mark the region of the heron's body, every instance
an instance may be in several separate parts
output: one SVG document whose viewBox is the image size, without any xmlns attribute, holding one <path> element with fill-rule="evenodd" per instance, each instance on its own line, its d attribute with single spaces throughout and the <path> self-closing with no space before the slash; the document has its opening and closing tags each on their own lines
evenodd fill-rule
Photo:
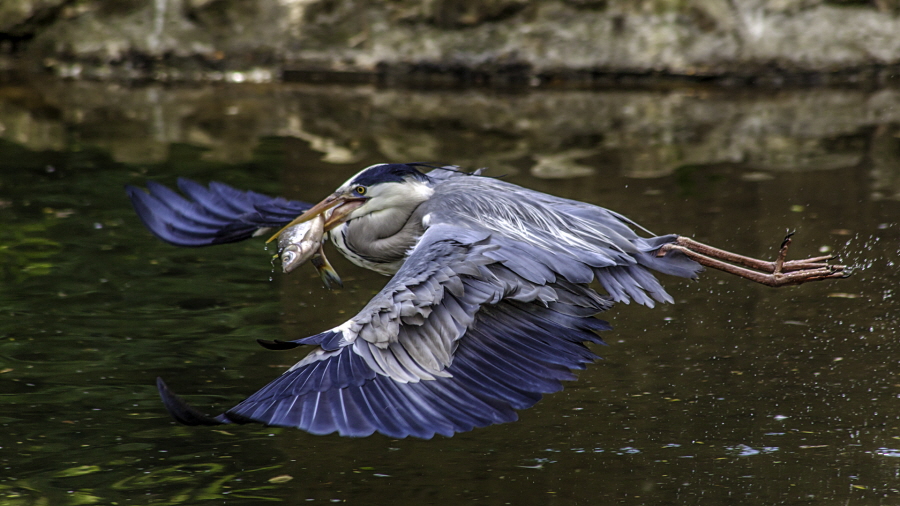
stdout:
<svg viewBox="0 0 900 506">
<path fill-rule="evenodd" d="M 189 181 L 180 185 L 192 202 L 158 185 L 151 185 L 151 193 L 128 189 L 139 215 L 155 234 L 174 244 L 195 246 L 244 239 L 260 228 L 299 223 L 325 215 L 325 229 L 338 250 L 355 264 L 394 277 L 356 316 L 327 332 L 290 342 L 261 342 L 265 346 L 281 350 L 309 344 L 314 350 L 278 379 L 216 418 L 205 416 L 178 399 L 160 380 L 162 398 L 175 418 L 188 425 L 253 422 L 362 437 L 376 431 L 395 437 L 446 435 L 517 418 L 515 410 L 531 406 L 544 394 L 562 389 L 560 381 L 574 379 L 572 372 L 597 358 L 583 343 L 600 341 L 595 332 L 610 328 L 607 323 L 593 317 L 613 304 L 632 300 L 648 306 L 672 301 L 653 272 L 694 279 L 702 268 L 692 257 L 715 267 L 719 266 L 678 244 L 679 235 L 653 236 L 627 218 L 606 209 L 533 191 L 505 182 L 444 167 L 422 175 L 417 165 L 383 164 L 367 168 L 350 179 L 333 194 L 315 207 L 211 185 L 209 191 Z M 302 208 L 310 208 L 293 222 L 288 216 Z M 812 269 L 813 264 L 803 260 L 795 270 Z M 811 279 L 835 277 L 834 270 Z"/>
</svg>

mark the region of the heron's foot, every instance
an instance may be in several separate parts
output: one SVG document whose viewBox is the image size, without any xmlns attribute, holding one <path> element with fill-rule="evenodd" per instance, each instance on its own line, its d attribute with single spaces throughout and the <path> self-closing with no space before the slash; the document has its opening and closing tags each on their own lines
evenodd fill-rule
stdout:
<svg viewBox="0 0 900 506">
<path fill-rule="evenodd" d="M 787 261 L 786 257 L 793 235 L 793 231 L 784 238 L 775 261 L 765 261 L 714 248 L 685 237 L 679 236 L 675 242 L 663 246 L 658 252 L 659 257 L 670 251 L 679 251 L 704 266 L 727 272 L 772 287 L 802 284 L 806 282 L 849 277 L 850 271 L 845 266 L 827 263 L 834 258 L 828 255 L 798 260 Z"/>
</svg>

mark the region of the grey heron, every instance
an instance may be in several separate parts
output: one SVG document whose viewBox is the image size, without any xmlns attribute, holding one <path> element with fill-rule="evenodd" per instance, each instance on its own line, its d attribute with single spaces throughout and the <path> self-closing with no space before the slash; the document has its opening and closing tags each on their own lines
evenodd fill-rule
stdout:
<svg viewBox="0 0 900 506">
<path fill-rule="evenodd" d="M 788 237 L 774 262 L 761 261 L 713 248 L 678 235 L 656 236 L 623 215 L 591 204 L 556 197 L 452 166 L 440 167 L 421 164 L 378 164 L 357 173 L 316 206 L 234 189 L 219 182 L 206 186 L 179 179 L 180 194 L 158 183 L 147 182 L 149 192 L 133 187 L 126 189 L 142 222 L 161 239 L 180 246 L 202 246 L 240 240 L 317 219 L 317 227 L 352 263 L 393 277 L 352 319 L 322 333 L 292 341 L 259 341 L 266 348 L 283 350 L 307 345 L 312 351 L 274 381 L 218 416 L 208 416 L 174 395 L 160 378 L 157 384 L 166 408 L 177 421 L 191 426 L 250 422 L 359 437 L 379 432 L 392 437 L 431 438 L 518 419 L 516 411 L 533 406 L 544 394 L 562 390 L 561 381 L 575 379 L 573 372 L 598 358 L 584 343 L 602 343 L 596 332 L 612 328 L 594 316 L 616 303 L 633 301 L 651 307 L 658 302 L 673 302 L 653 272 L 694 279 L 704 266 L 723 270 L 773 287 L 847 276 L 844 266 L 828 264 L 829 256 L 786 262 Z"/>
</svg>

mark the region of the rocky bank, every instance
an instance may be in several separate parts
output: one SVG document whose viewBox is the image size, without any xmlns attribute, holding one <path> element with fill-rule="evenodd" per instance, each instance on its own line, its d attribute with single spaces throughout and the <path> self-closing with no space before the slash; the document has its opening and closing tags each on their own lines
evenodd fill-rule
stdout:
<svg viewBox="0 0 900 506">
<path fill-rule="evenodd" d="M 395 0 L 386 2 L 369 0 L 3 0 L 0 4 L 0 45 L 5 68 L 47 69 L 66 77 L 186 80 L 257 81 L 290 80 L 526 86 L 566 84 L 593 86 L 655 83 L 660 79 L 716 82 L 725 85 L 846 84 L 864 83 L 879 86 L 900 80 L 900 0 Z"/>
</svg>

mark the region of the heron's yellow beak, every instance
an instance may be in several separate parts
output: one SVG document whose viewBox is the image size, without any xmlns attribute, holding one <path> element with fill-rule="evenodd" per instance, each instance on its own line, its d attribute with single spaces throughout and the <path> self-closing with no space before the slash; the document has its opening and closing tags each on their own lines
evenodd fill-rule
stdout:
<svg viewBox="0 0 900 506">
<path fill-rule="evenodd" d="M 307 221 L 319 215 L 332 210 L 330 215 L 326 219 L 324 226 L 324 231 L 327 232 L 345 221 L 350 213 L 364 204 L 367 198 L 354 197 L 343 193 L 335 193 L 326 198 L 299 216 L 283 227 L 266 241 L 267 244 L 278 238 L 283 231 L 290 227 Z"/>
</svg>

